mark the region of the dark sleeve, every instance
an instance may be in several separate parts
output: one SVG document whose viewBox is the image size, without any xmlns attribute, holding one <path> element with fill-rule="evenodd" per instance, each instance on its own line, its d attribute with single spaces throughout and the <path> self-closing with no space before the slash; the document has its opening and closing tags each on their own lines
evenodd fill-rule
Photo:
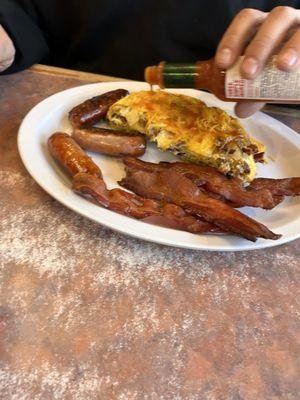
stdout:
<svg viewBox="0 0 300 400">
<path fill-rule="evenodd" d="M 27 68 L 35 63 L 40 61 L 48 52 L 48 47 L 45 38 L 35 22 L 15 0 L 0 0 L 0 23 L 6 31 L 12 40 L 16 49 L 16 54 L 14 63 L 6 70 L 1 74 L 7 74 L 16 72 Z"/>
</svg>

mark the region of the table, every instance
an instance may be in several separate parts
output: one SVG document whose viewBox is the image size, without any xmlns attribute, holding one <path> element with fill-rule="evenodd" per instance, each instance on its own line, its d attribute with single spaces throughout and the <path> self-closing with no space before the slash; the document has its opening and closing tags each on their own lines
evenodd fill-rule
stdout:
<svg viewBox="0 0 300 400">
<path fill-rule="evenodd" d="M 172 248 L 140 241 L 111 231 L 77 215 L 48 196 L 33 180 L 25 170 L 17 152 L 17 133 L 20 122 L 32 107 L 46 97 L 58 91 L 86 83 L 114 79 L 109 77 L 39 66 L 23 72 L 0 78 L 0 201 L 1 207 L 0 272 L 0 399 L 30 400 L 65 399 L 138 400 L 143 399 L 272 400 L 279 399 L 300 400 L 300 334 L 299 325 L 300 240 L 271 249 L 238 253 L 213 253 Z M 299 111 L 268 107 L 267 111 L 300 132 Z"/>
</svg>

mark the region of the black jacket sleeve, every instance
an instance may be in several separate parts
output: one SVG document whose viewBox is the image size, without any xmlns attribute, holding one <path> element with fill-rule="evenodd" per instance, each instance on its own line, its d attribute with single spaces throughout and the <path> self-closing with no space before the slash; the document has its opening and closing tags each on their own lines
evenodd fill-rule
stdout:
<svg viewBox="0 0 300 400">
<path fill-rule="evenodd" d="M 9 68 L 1 74 L 5 74 L 13 73 L 24 69 L 41 60 L 48 52 L 48 46 L 42 32 L 38 27 L 36 23 L 31 16 L 27 14 L 18 2 L 14 0 L 0 0 L 0 23 L 6 31 L 12 40 L 16 49 L 16 54 L 14 62 Z"/>
</svg>

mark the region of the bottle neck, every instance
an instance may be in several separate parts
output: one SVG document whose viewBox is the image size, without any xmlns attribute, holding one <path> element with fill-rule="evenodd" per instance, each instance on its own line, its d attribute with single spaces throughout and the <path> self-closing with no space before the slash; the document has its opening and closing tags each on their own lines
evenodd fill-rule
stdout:
<svg viewBox="0 0 300 400">
<path fill-rule="evenodd" d="M 165 63 L 161 65 L 162 71 L 162 76 L 161 81 L 163 82 L 163 86 L 167 88 L 195 88 L 197 77 L 197 63 L 187 63 L 183 64 L 171 63 Z"/>
<path fill-rule="evenodd" d="M 204 61 L 199 61 L 195 63 L 185 63 L 185 64 L 161 62 L 158 66 L 147 67 L 145 71 L 145 80 L 151 85 L 158 85 L 162 88 L 192 88 L 209 90 L 212 88 L 214 75 L 214 59 Z"/>
</svg>

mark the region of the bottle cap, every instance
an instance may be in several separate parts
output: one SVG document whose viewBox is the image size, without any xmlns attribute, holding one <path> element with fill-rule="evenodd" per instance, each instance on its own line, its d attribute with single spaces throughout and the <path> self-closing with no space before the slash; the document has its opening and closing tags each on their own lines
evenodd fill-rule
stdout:
<svg viewBox="0 0 300 400">
<path fill-rule="evenodd" d="M 165 63 L 163 62 L 156 66 L 147 66 L 144 72 L 144 78 L 146 82 L 152 86 L 153 85 L 157 85 L 161 88 L 164 88 L 162 72 L 163 72 L 163 67 Z"/>
</svg>

